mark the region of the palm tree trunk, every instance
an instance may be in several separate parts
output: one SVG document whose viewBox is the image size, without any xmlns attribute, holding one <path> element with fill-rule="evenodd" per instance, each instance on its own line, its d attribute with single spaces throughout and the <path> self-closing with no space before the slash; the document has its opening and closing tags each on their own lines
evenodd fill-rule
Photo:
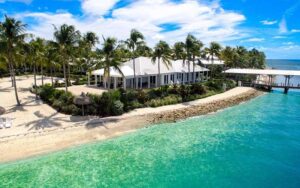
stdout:
<svg viewBox="0 0 300 188">
<path fill-rule="evenodd" d="M 70 65 L 71 64 L 67 63 L 68 75 L 68 81 L 67 83 L 68 87 L 70 82 L 71 84 L 70 74 L 71 76 L 70 71 L 71 73 L 70 69 Z"/>
<path fill-rule="evenodd" d="M 195 56 L 193 56 L 193 82 L 194 84 L 196 79 L 195 78 Z"/>
<path fill-rule="evenodd" d="M 37 87 L 36 74 L 36 66 L 34 61 L 34 68 L 33 66 L 34 72 L 34 83 L 35 97 L 36 101 L 38 99 L 37 94 Z"/>
<path fill-rule="evenodd" d="M 189 84 L 191 79 L 190 78 L 190 72 L 191 74 L 190 67 L 190 60 L 188 60 L 188 75 L 187 79 L 188 79 L 187 81 Z"/>
<path fill-rule="evenodd" d="M 11 75 L 12 83 L 14 87 L 15 94 L 17 105 L 18 106 L 22 105 L 21 104 L 18 96 L 17 85 L 16 86 L 15 72 L 14 67 L 12 61 L 12 55 L 10 50 L 8 50 L 9 61 L 9 65 L 11 70 L 10 71 Z M 13 48 L 11 44 L 9 49 L 11 49 L 12 51 Z"/>
<path fill-rule="evenodd" d="M 110 67 L 108 70 L 108 77 L 107 75 L 108 82 L 107 80 L 108 86 L 108 90 L 112 89 L 111 88 L 111 84 L 110 71 Z"/>
<path fill-rule="evenodd" d="M 13 81 L 15 93 L 16 100 L 17 102 L 17 106 L 20 106 L 21 105 L 19 99 L 18 94 L 16 81 L 15 76 L 14 70 L 12 70 L 13 74 Z"/>
<path fill-rule="evenodd" d="M 51 80 L 52 88 L 54 84 L 53 81 L 53 67 L 50 67 L 51 74 L 50 72 L 51 76 Z"/>
<path fill-rule="evenodd" d="M 133 58 L 133 65 L 134 77 L 134 81 L 133 85 L 134 83 L 134 88 L 137 89 L 137 82 L 136 78 L 137 80 L 136 75 L 135 62 L 135 58 Z"/>
<path fill-rule="evenodd" d="M 44 81 L 43 70 L 43 66 L 41 64 L 41 75 L 42 83 L 42 87 L 44 85 Z"/>
<path fill-rule="evenodd" d="M 65 92 L 68 92 L 67 77 L 66 72 L 66 66 L 64 61 L 63 66 L 64 77 L 65 83 Z"/>
<path fill-rule="evenodd" d="M 12 77 L 13 73 L 12 75 L 12 68 L 10 62 L 7 64 L 9 65 L 9 69 L 10 73 L 11 81 L 12 86 L 10 87 L 14 87 L 13 75 Z"/>
<path fill-rule="evenodd" d="M 160 58 L 158 58 L 158 87 L 162 86 L 161 85 L 161 80 L 160 67 Z"/>
</svg>

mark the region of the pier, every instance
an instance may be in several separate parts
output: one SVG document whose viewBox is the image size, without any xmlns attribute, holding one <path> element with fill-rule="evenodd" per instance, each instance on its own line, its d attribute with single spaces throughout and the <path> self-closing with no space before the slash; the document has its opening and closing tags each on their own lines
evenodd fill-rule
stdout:
<svg viewBox="0 0 300 188">
<path fill-rule="evenodd" d="M 291 84 L 290 80 L 295 76 L 300 76 L 300 71 L 296 70 L 287 70 L 267 69 L 229 69 L 223 72 L 226 74 L 235 75 L 252 75 L 256 76 L 256 80 L 250 83 L 245 83 L 246 85 L 257 88 L 262 88 L 266 89 L 270 91 L 274 88 L 280 88 L 284 89 L 284 93 L 287 94 L 290 88 L 291 89 L 300 89 L 300 83 L 296 84 Z M 284 83 L 274 83 L 274 77 L 276 77 L 277 76 L 284 76 L 285 80 L 284 79 Z"/>
</svg>

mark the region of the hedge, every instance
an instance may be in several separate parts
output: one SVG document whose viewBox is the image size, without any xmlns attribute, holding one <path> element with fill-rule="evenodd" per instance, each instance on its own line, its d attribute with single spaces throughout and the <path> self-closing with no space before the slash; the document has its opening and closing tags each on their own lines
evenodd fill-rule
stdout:
<svg viewBox="0 0 300 188">
<path fill-rule="evenodd" d="M 85 115 L 94 115 L 102 117 L 119 115 L 137 108 L 148 107 L 155 107 L 180 103 L 183 102 L 190 101 L 206 97 L 222 92 L 224 83 L 226 83 L 227 89 L 229 89 L 235 86 L 235 82 L 228 80 L 211 80 L 203 84 L 201 83 L 190 84 L 192 85 L 183 85 L 163 86 L 159 88 L 140 90 L 127 90 L 121 89 L 104 92 L 102 95 L 88 94 L 92 104 L 85 106 Z M 36 91 L 42 100 L 60 112 L 73 115 L 81 115 L 81 106 L 78 106 L 73 103 L 74 96 L 69 92 L 64 92 L 66 91 L 55 89 L 51 85 L 46 85 L 38 87 Z"/>
</svg>

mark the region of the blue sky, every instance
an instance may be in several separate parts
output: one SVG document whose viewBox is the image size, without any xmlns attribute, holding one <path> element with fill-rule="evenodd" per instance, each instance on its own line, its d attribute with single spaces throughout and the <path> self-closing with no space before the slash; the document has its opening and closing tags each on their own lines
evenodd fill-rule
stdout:
<svg viewBox="0 0 300 188">
<path fill-rule="evenodd" d="M 166 40 L 171 44 L 177 41 L 183 40 L 188 33 L 192 33 L 205 43 L 207 44 L 211 41 L 217 41 L 224 45 L 228 45 L 233 46 L 242 45 L 248 48 L 256 48 L 265 52 L 268 58 L 295 59 L 300 59 L 300 0 L 221 0 L 217 1 L 207 0 L 46 0 L 0 0 L 0 15 L 3 20 L 4 14 L 15 17 L 28 24 L 27 31 L 37 36 L 44 37 L 52 40 L 53 24 L 57 26 L 64 23 L 75 25 L 81 32 L 94 31 L 100 36 L 114 36 L 121 40 L 127 38 L 131 29 L 135 28 L 143 32 L 149 45 L 152 46 L 159 40 Z"/>
</svg>

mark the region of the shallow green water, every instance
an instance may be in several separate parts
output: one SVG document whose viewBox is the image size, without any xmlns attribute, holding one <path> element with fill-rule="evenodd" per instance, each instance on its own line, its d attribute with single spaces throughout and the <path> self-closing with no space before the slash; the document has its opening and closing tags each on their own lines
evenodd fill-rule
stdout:
<svg viewBox="0 0 300 188">
<path fill-rule="evenodd" d="M 275 92 L 261 97 L 241 105 L 208 116 L 198 117 L 175 123 L 154 126 L 119 138 L 103 142 L 86 145 L 49 155 L 13 163 L 0 165 L 0 187 L 300 187 L 300 93 L 291 93 L 284 95 L 279 92 Z"/>
</svg>

